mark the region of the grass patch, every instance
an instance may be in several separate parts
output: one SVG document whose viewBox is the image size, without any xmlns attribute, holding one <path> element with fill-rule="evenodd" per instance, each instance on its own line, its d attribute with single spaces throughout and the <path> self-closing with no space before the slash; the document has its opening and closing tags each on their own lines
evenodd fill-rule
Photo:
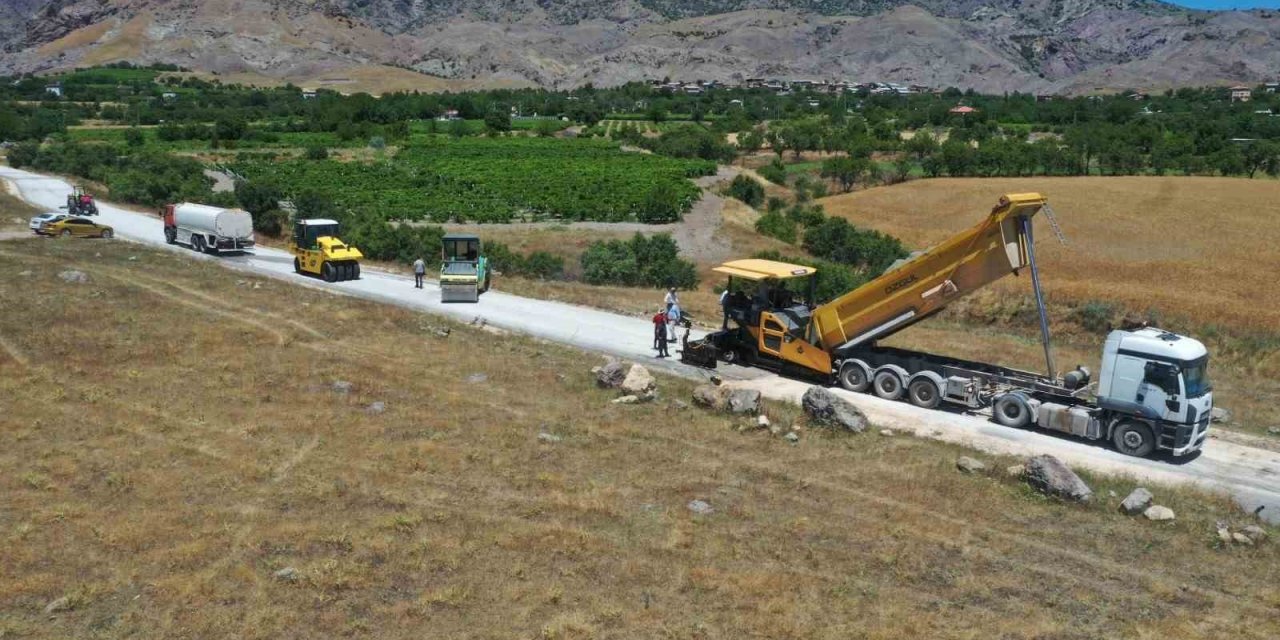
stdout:
<svg viewBox="0 0 1280 640">
<path fill-rule="evenodd" d="M 1260 639 L 1280 634 L 1280 546 L 1216 549 L 1212 523 L 1243 518 L 1219 499 L 1153 487 L 1160 501 L 1178 508 L 1178 521 L 1164 526 L 1119 516 L 1103 490 L 1097 505 L 1073 506 L 1039 498 L 999 475 L 959 476 L 953 467 L 958 448 L 907 437 L 841 437 L 806 429 L 797 447 L 759 431 L 738 432 L 739 421 L 671 403 L 689 396 L 691 383 L 663 377 L 659 402 L 634 406 L 611 405 L 586 370 L 599 360 L 582 352 L 456 325 L 445 339 L 435 331 L 445 320 L 394 308 L 256 278 L 122 242 L 57 242 L 31 239 L 0 244 L 0 272 L 33 275 L 2 279 L 0 414 L 0 490 L 4 495 L 0 632 L 4 637 L 358 635 L 377 638 L 440 637 L 636 637 L 664 628 L 677 637 L 900 638 L 904 635 L 1032 638 L 1225 636 Z M 85 270 L 92 282 L 70 286 L 56 276 L 66 267 Z M 794 407 L 769 407 L 775 425 L 798 420 Z M 716 512 L 696 517 L 684 507 L 693 498 L 708 501 Z M 44 605 L 66 595 L 68 608 L 49 616 Z M 333 391 L 338 379 L 354 384 L 347 394 Z M 1098 482 L 1123 493 L 1130 482 Z M 558 435 L 560 442 L 539 442 L 541 431 Z"/>
</svg>

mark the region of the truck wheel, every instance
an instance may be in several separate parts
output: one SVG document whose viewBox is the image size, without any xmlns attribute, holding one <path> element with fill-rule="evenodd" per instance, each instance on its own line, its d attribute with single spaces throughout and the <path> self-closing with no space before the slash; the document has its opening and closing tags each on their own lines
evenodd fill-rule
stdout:
<svg viewBox="0 0 1280 640">
<path fill-rule="evenodd" d="M 295 257 L 294 262 L 294 267 L 295 273 L 300 274 L 302 273 L 301 263 L 299 258 Z"/>
<path fill-rule="evenodd" d="M 889 370 L 881 370 L 876 373 L 873 379 L 873 386 L 875 395 L 888 400 L 898 400 L 903 394 L 903 384 L 902 380 L 896 372 Z"/>
<path fill-rule="evenodd" d="M 993 407 L 993 416 L 998 423 L 1004 426 L 1016 428 L 1026 428 L 1031 422 L 1031 408 L 1022 395 L 1015 393 L 1006 393 L 997 398 Z"/>
<path fill-rule="evenodd" d="M 860 362 L 854 361 L 847 361 L 842 366 L 838 375 L 838 381 L 841 387 L 849 391 L 861 393 L 867 391 L 870 386 L 870 380 L 865 367 Z"/>
<path fill-rule="evenodd" d="M 360 265 L 358 262 L 352 264 L 352 275 L 351 280 L 358 280 L 360 277 Z"/>
<path fill-rule="evenodd" d="M 935 381 L 926 377 L 919 377 L 909 384 L 907 393 L 909 401 L 916 406 L 928 409 L 936 409 L 941 403 L 941 393 L 939 388 Z"/>
<path fill-rule="evenodd" d="M 166 243 L 171 245 L 175 243 L 176 239 L 176 230 L 172 228 L 166 228 L 164 232 L 165 236 Z"/>
<path fill-rule="evenodd" d="M 490 287 L 490 277 L 488 273 L 486 273 L 482 288 L 480 289 L 479 293 L 484 293 L 488 291 Z"/>
<path fill-rule="evenodd" d="M 1156 441 L 1151 429 L 1147 424 L 1137 421 L 1123 421 L 1114 430 L 1112 440 L 1115 447 L 1120 453 L 1137 457 L 1145 457 L 1151 454 L 1156 448 Z"/>
<path fill-rule="evenodd" d="M 350 263 L 344 263 L 342 266 L 342 281 L 348 281 L 353 279 L 353 265 Z"/>
<path fill-rule="evenodd" d="M 329 262 L 324 262 L 321 269 L 321 273 L 324 280 L 331 283 L 336 281 L 338 276 L 335 268 L 333 264 Z"/>
<path fill-rule="evenodd" d="M 203 240 L 200 236 L 196 235 L 193 235 L 190 237 L 191 249 L 201 253 L 204 253 Z"/>
</svg>

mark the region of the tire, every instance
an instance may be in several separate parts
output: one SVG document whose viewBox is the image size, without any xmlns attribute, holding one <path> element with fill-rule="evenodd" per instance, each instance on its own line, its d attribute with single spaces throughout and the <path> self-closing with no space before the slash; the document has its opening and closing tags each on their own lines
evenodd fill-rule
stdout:
<svg viewBox="0 0 1280 640">
<path fill-rule="evenodd" d="M 101 232 L 100 237 L 104 239 L 111 239 L 113 236 L 113 230 L 109 229 L 106 229 Z"/>
<path fill-rule="evenodd" d="M 482 288 L 479 291 L 479 293 L 484 293 L 488 291 L 490 287 L 490 277 L 487 271 L 484 279 Z"/>
<path fill-rule="evenodd" d="M 353 279 L 353 269 L 351 263 L 343 263 L 341 266 L 341 281 L 348 281 Z"/>
<path fill-rule="evenodd" d="M 176 229 L 170 228 L 166 228 L 164 233 L 165 233 L 166 244 L 175 244 L 176 240 Z"/>
<path fill-rule="evenodd" d="M 196 235 L 192 235 L 190 238 L 190 243 L 192 250 L 202 253 L 204 252 L 204 248 L 203 237 Z"/>
<path fill-rule="evenodd" d="M 882 370 L 875 373 L 873 380 L 873 387 L 875 395 L 884 399 L 891 400 L 896 400 L 902 397 L 904 390 L 903 381 L 896 372 L 889 370 Z"/>
<path fill-rule="evenodd" d="M 295 257 L 294 262 L 294 269 L 296 274 L 302 274 L 302 269 L 301 264 L 299 258 Z"/>
<path fill-rule="evenodd" d="M 942 395 L 938 385 L 933 379 L 921 376 L 915 379 L 908 384 L 907 395 L 910 403 L 921 408 L 934 409 L 941 405 Z"/>
<path fill-rule="evenodd" d="M 730 349 L 722 352 L 720 355 L 721 360 L 727 364 L 737 364 L 740 359 L 740 355 L 736 349 Z"/>
<path fill-rule="evenodd" d="M 357 262 L 352 264 L 352 275 L 351 280 L 359 280 L 360 276 L 360 264 Z"/>
<path fill-rule="evenodd" d="M 68 237 L 72 236 L 72 231 L 69 229 L 63 229 L 60 234 L 60 237 Z"/>
<path fill-rule="evenodd" d="M 997 423 L 1009 427 L 1022 429 L 1030 425 L 1032 416 L 1030 406 L 1022 395 L 1017 393 L 1006 393 L 997 398 L 993 406 L 993 415 Z"/>
<path fill-rule="evenodd" d="M 333 264 L 329 262 L 322 263 L 321 274 L 324 280 L 331 283 L 336 281 L 338 277 L 337 270 Z"/>
<path fill-rule="evenodd" d="M 1142 422 L 1134 420 L 1127 420 L 1118 424 L 1113 433 L 1112 442 L 1116 450 L 1126 455 L 1137 457 L 1146 457 L 1155 451 L 1157 443 L 1150 426 Z"/>
<path fill-rule="evenodd" d="M 867 373 L 866 369 L 859 363 L 853 362 L 845 362 L 838 373 L 838 381 L 840 386 L 845 389 L 854 392 L 862 393 L 867 391 L 871 385 L 871 380 Z"/>
</svg>

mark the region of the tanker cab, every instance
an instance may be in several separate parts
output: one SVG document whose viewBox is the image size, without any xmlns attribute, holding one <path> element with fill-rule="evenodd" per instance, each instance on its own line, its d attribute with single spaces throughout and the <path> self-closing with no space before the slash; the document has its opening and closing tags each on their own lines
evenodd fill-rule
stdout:
<svg viewBox="0 0 1280 640">
<path fill-rule="evenodd" d="M 1211 387 L 1207 375 L 1207 351 L 1200 341 L 1152 328 L 1136 331 L 1112 331 L 1105 345 L 1097 395 L 1098 406 L 1114 414 L 1119 422 L 1130 416 L 1143 419 L 1156 432 L 1158 448 L 1180 455 L 1198 450 L 1206 438 L 1212 407 Z"/>
</svg>

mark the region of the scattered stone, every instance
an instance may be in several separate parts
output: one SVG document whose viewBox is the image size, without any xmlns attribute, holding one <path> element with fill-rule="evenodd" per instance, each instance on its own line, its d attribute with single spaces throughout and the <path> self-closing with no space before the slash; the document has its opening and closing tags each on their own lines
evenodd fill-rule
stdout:
<svg viewBox="0 0 1280 640">
<path fill-rule="evenodd" d="M 596 378 L 598 386 L 602 388 L 618 388 L 622 384 L 626 377 L 627 373 L 622 362 L 612 358 L 609 362 L 599 368 L 596 372 Z"/>
<path fill-rule="evenodd" d="M 692 397 L 693 402 L 697 405 L 712 409 L 719 409 L 723 408 L 723 398 L 718 387 L 711 385 L 700 385 L 693 390 Z"/>
<path fill-rule="evenodd" d="M 687 508 L 694 513 L 700 515 L 705 515 L 713 513 L 714 511 L 713 507 L 708 503 L 702 500 L 696 499 L 691 501 L 687 504 Z"/>
<path fill-rule="evenodd" d="M 1175 519 L 1175 514 L 1172 509 L 1161 505 L 1152 505 L 1143 511 L 1143 516 L 1152 521 L 1171 521 Z"/>
<path fill-rule="evenodd" d="M 802 396 L 802 407 L 806 414 L 814 418 L 817 423 L 842 429 L 855 433 L 860 433 L 868 427 L 868 422 L 864 414 L 856 407 L 848 401 L 838 397 L 825 387 L 813 386 Z"/>
<path fill-rule="evenodd" d="M 386 409 L 385 403 L 381 401 L 376 401 L 367 406 L 367 412 L 375 415 L 384 413 Z"/>
<path fill-rule="evenodd" d="M 726 398 L 726 407 L 732 413 L 753 415 L 759 413 L 761 398 L 761 392 L 753 389 L 737 388 L 728 388 L 728 392 Z M 726 387 L 720 387 L 722 390 Z"/>
<path fill-rule="evenodd" d="M 538 433 L 537 439 L 541 442 L 551 444 L 558 443 L 562 441 L 561 437 L 557 435 L 545 432 Z"/>
<path fill-rule="evenodd" d="M 451 328 L 447 327 L 438 327 L 434 329 L 435 336 L 443 338 L 448 338 L 451 333 Z"/>
<path fill-rule="evenodd" d="M 64 270 L 58 274 L 59 278 L 69 283 L 88 283 L 90 280 L 87 274 L 78 270 Z"/>
<path fill-rule="evenodd" d="M 769 427 L 770 434 L 776 436 L 782 434 L 782 427 L 776 425 Z"/>
<path fill-rule="evenodd" d="M 1230 544 L 1234 541 L 1232 534 L 1229 529 L 1223 527 L 1219 527 L 1216 531 L 1219 540 L 1225 544 Z"/>
<path fill-rule="evenodd" d="M 884 437 L 892 437 L 896 435 L 895 432 L 890 429 L 881 429 L 878 434 Z"/>
<path fill-rule="evenodd" d="M 1248 536 L 1243 533 L 1239 532 L 1232 533 L 1232 538 L 1235 543 L 1241 544 L 1247 546 L 1253 546 L 1255 541 Z"/>
<path fill-rule="evenodd" d="M 1261 542 L 1268 537 L 1267 531 L 1258 525 L 1250 525 L 1243 528 L 1242 533 L 1252 541 L 1256 543 Z"/>
<path fill-rule="evenodd" d="M 635 364 L 630 367 L 619 387 L 624 394 L 640 397 L 651 397 L 656 389 L 656 381 L 650 372 L 643 365 Z"/>
<path fill-rule="evenodd" d="M 262 284 L 259 282 L 254 282 L 252 288 L 256 290 L 262 288 Z"/>
<path fill-rule="evenodd" d="M 1214 407 L 1211 411 L 1211 421 L 1215 423 L 1231 423 L 1233 415 L 1231 411 L 1225 408 L 1219 407 Z"/>
<path fill-rule="evenodd" d="M 249 283 L 245 280 L 237 280 L 236 283 L 237 286 L 244 286 L 248 284 Z"/>
<path fill-rule="evenodd" d="M 471 384 L 477 384 L 486 382 L 488 379 L 487 374 L 481 372 L 477 372 L 468 375 L 465 381 Z"/>
<path fill-rule="evenodd" d="M 611 401 L 611 404 L 621 404 L 625 405 L 634 404 L 638 404 L 640 401 L 640 397 L 633 395 L 625 395 Z"/>
<path fill-rule="evenodd" d="M 678 410 L 685 410 L 689 408 L 689 404 L 683 401 L 678 399 L 674 399 L 671 403 L 671 407 Z"/>
<path fill-rule="evenodd" d="M 20 272 L 17 274 L 19 277 L 29 277 L 33 275 L 33 272 L 29 270 L 25 270 Z"/>
<path fill-rule="evenodd" d="M 469 323 L 473 326 L 484 328 L 487 324 L 487 320 L 483 317 L 477 316 Z"/>
<path fill-rule="evenodd" d="M 1120 511 L 1126 515 L 1133 516 L 1144 512 L 1151 504 L 1153 500 L 1153 496 L 1147 488 L 1139 487 L 1131 492 L 1120 504 Z"/>
<path fill-rule="evenodd" d="M 71 610 L 72 606 L 71 599 L 67 596 L 62 596 L 46 604 L 43 611 L 48 614 Z"/>
<path fill-rule="evenodd" d="M 1280 436 L 1280 426 L 1272 427 L 1268 428 L 1267 433 L 1274 436 Z"/>
<path fill-rule="evenodd" d="M 275 579 L 288 582 L 295 582 L 299 580 L 301 576 L 298 570 L 292 567 L 285 567 L 273 573 Z"/>
<path fill-rule="evenodd" d="M 769 418 L 765 415 L 762 414 L 757 416 L 756 425 L 759 428 L 768 429 L 771 425 Z"/>
<path fill-rule="evenodd" d="M 128 259 L 128 261 L 137 261 L 137 256 L 129 256 Z"/>
<path fill-rule="evenodd" d="M 1043 493 L 1073 501 L 1081 502 L 1088 501 L 1092 495 L 1092 490 L 1066 465 L 1058 459 L 1050 455 L 1039 455 L 1031 458 L 1026 462 L 1023 476 L 1030 485 Z"/>
<path fill-rule="evenodd" d="M 974 458 L 966 456 L 962 456 L 957 459 L 956 464 L 958 470 L 965 473 L 977 473 L 985 470 L 987 466 L 983 462 Z"/>
<path fill-rule="evenodd" d="M 716 375 L 711 375 L 709 381 L 714 385 L 718 385 L 722 384 L 722 379 Z"/>
<path fill-rule="evenodd" d="M 1117 493 L 1113 490 L 1108 490 L 1108 495 L 1109 497 L 1114 499 L 1119 497 Z"/>
<path fill-rule="evenodd" d="M 787 433 L 784 437 L 784 439 L 793 444 L 798 443 L 799 439 L 799 435 L 793 431 Z"/>
<path fill-rule="evenodd" d="M 353 383 L 343 380 L 339 380 L 332 383 L 332 390 L 337 393 L 344 394 L 350 393 L 354 388 Z"/>
<path fill-rule="evenodd" d="M 1005 472 L 1009 477 L 1019 478 L 1023 476 L 1026 470 L 1024 465 L 1020 464 L 1017 464 L 1006 467 Z"/>
</svg>

